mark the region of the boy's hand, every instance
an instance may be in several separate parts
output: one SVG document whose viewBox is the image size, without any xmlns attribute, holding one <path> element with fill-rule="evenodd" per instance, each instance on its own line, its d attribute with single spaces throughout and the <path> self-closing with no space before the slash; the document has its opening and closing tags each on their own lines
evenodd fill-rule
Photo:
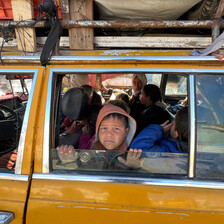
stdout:
<svg viewBox="0 0 224 224">
<path fill-rule="evenodd" d="M 143 158 L 140 158 L 142 153 L 142 150 L 140 149 L 130 149 L 127 155 L 127 156 L 126 160 L 119 156 L 118 159 L 119 161 L 128 167 L 136 169 L 140 168 L 142 164 L 143 160 Z"/>
<path fill-rule="evenodd" d="M 73 146 L 71 145 L 61 145 L 56 148 L 58 151 L 58 155 L 61 161 L 64 162 L 75 162 L 77 159 L 79 155 L 78 152 L 75 151 Z"/>
<path fill-rule="evenodd" d="M 166 133 L 171 129 L 172 123 L 169 123 L 169 120 L 168 120 L 159 126 L 163 127 L 164 131 L 164 133 Z"/>
</svg>

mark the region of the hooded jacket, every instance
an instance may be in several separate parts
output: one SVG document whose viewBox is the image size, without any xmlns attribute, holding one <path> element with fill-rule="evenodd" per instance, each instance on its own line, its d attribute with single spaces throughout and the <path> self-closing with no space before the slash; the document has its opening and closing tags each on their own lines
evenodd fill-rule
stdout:
<svg viewBox="0 0 224 224">
<path fill-rule="evenodd" d="M 95 140 L 92 145 L 90 150 L 81 150 L 79 154 L 79 157 L 76 162 L 77 166 L 82 169 L 100 170 L 109 169 L 124 170 L 131 169 L 118 161 L 117 157 L 120 156 L 124 158 L 126 157 L 126 151 L 127 149 L 130 145 L 133 138 L 135 134 L 136 128 L 136 123 L 134 119 L 122 109 L 119 107 L 115 106 L 111 104 L 106 104 L 100 111 L 97 118 L 96 125 L 96 129 Z M 113 113 L 117 113 L 125 116 L 128 118 L 129 130 L 129 131 L 125 140 L 124 141 L 117 150 L 108 150 L 100 143 L 99 138 L 99 128 L 101 123 L 105 116 L 106 116 Z"/>
<path fill-rule="evenodd" d="M 97 118 L 96 125 L 96 135 L 94 143 L 92 145 L 91 149 L 96 150 L 106 150 L 103 145 L 99 142 L 99 128 L 101 123 L 105 116 L 106 116 L 113 113 L 117 113 L 123 115 L 128 118 L 129 131 L 125 140 L 120 146 L 118 150 L 125 150 L 125 152 L 130 145 L 133 138 L 135 134 L 136 128 L 136 123 L 134 119 L 127 113 L 122 109 L 121 108 L 111 104 L 106 104 L 108 105 L 103 106 L 103 108 L 101 109 Z"/>
<path fill-rule="evenodd" d="M 139 134 L 133 141 L 130 148 L 136 149 L 142 149 L 144 155 L 144 152 L 160 152 L 179 153 L 184 152 L 184 153 L 188 152 L 187 142 L 179 139 L 173 139 L 166 135 L 163 135 L 164 132 L 163 127 L 159 126 L 161 125 L 151 124 L 142 131 Z"/>
</svg>

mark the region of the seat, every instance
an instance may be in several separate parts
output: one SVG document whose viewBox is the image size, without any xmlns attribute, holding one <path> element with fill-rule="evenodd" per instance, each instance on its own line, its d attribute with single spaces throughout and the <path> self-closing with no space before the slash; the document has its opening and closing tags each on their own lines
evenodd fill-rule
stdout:
<svg viewBox="0 0 224 224">
<path fill-rule="evenodd" d="M 70 118 L 75 121 L 78 120 L 82 120 L 84 115 L 87 108 L 87 100 L 88 102 L 87 96 L 82 89 L 78 88 L 70 88 L 64 95 L 61 102 L 61 110 L 64 115 Z M 78 130 L 80 131 L 74 132 L 73 134 L 61 133 L 59 137 L 59 145 L 72 145 L 76 148 L 77 148 L 80 136 L 81 136 L 82 132 L 82 130 Z"/>
</svg>

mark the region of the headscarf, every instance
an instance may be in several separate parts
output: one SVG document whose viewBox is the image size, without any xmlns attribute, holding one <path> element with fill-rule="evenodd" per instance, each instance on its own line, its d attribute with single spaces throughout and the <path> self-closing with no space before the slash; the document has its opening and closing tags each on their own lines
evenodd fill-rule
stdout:
<svg viewBox="0 0 224 224">
<path fill-rule="evenodd" d="M 132 80 L 134 80 L 135 77 L 138 77 L 142 82 L 143 86 L 147 84 L 147 79 L 145 74 L 141 73 L 139 74 L 133 74 Z"/>
</svg>

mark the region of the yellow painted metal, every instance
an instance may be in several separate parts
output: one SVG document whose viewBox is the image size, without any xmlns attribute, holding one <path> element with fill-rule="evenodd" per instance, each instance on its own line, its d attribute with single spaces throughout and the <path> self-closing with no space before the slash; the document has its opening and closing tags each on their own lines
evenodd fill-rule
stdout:
<svg viewBox="0 0 224 224">
<path fill-rule="evenodd" d="M 41 94 L 39 108 L 37 119 L 37 128 L 35 146 L 35 153 L 34 172 L 36 172 L 41 173 L 42 171 L 43 150 L 43 145 L 44 131 L 45 113 L 46 104 L 47 96 L 48 84 L 49 74 L 50 68 L 46 68 L 45 74 L 41 89 Z"/>
<path fill-rule="evenodd" d="M 23 223 L 24 210 L 27 197 L 28 189 L 29 185 L 29 181 L 24 181 L 16 179 L 12 176 L 12 179 L 7 180 L 1 179 L 0 175 L 0 211 L 9 211 L 14 213 L 15 219 L 12 223 Z M 23 157 L 22 170 L 21 174 L 23 175 L 26 174 L 31 176 L 32 172 L 33 154 L 34 153 L 33 149 L 35 130 L 36 116 L 39 100 L 41 85 L 44 73 L 44 68 L 31 66 L 21 66 L 17 65 L 16 69 L 23 71 L 27 69 L 38 69 L 39 71 L 37 77 L 36 84 L 31 105 L 31 109 L 29 112 L 29 117 L 27 129 L 25 139 L 25 144 Z M 15 66 L 0 66 L 0 70 L 15 69 Z M 17 175 L 18 178 L 21 175 Z"/>
<path fill-rule="evenodd" d="M 27 223 L 81 223 L 86 224 L 90 222 L 98 224 L 103 223 L 114 224 L 115 222 L 120 223 L 127 223 L 131 224 L 138 223 L 151 223 L 155 222 L 160 223 L 201 223 L 205 224 L 214 222 L 221 223 L 224 221 L 224 213 L 223 209 L 224 203 L 224 197 L 223 190 L 199 189 L 195 188 L 154 186 L 135 184 L 103 183 L 67 181 L 45 180 L 33 180 L 29 202 L 27 218 Z"/>
<path fill-rule="evenodd" d="M 33 179 L 32 181 L 28 204 L 26 223 L 88 223 L 129 223 L 127 224 L 153 222 L 162 223 L 223 223 L 224 219 L 224 197 L 223 190 L 176 187 L 154 186 L 135 184 L 107 183 L 81 182 L 71 181 L 41 180 Z M 39 67 L 39 71 L 27 129 L 28 135 L 26 138 L 22 168 L 22 174 L 31 174 L 33 154 L 34 151 L 34 173 L 42 173 L 44 128 L 46 103 L 50 68 L 76 69 L 124 69 L 137 68 L 192 69 L 224 69 L 224 62 L 214 61 L 204 61 L 200 62 L 190 61 L 161 61 L 157 60 L 151 61 L 123 61 L 119 60 L 115 61 L 83 61 L 79 62 L 75 61 L 68 65 L 67 62 L 59 62 L 66 65 L 51 65 L 47 67 L 44 76 L 44 69 Z M 0 210 L 13 211 L 16 217 L 15 223 L 22 223 L 23 211 L 28 189 L 28 182 L 16 181 L 0 180 Z M 12 68 L 14 66 L 2 66 L 0 69 Z M 23 66 L 23 68 L 32 68 L 29 66 Z"/>
<path fill-rule="evenodd" d="M 190 56 L 190 53 L 194 50 L 139 50 L 135 49 L 137 50 L 103 50 L 85 51 L 71 51 L 70 50 L 69 55 L 80 56 L 155 56 Z"/>
<path fill-rule="evenodd" d="M 224 68 L 224 63 L 219 61 L 178 61 L 180 60 L 172 61 L 161 61 L 157 60 L 149 61 L 133 61 L 135 62 L 127 61 L 117 61 L 112 63 L 111 61 L 97 61 L 97 60 L 93 62 L 83 60 L 82 62 L 66 65 L 49 65 L 48 68 L 69 69 L 122 69 L 152 69 L 150 68 L 159 69 L 215 69 L 215 70 Z"/>
<path fill-rule="evenodd" d="M 33 161 L 34 157 L 35 139 L 36 124 L 37 116 L 37 112 L 39 108 L 38 106 L 40 102 L 40 96 L 42 88 L 43 83 L 44 71 L 44 67 L 38 67 L 39 71 L 37 77 L 34 91 L 30 110 L 29 119 L 27 127 L 24 151 L 24 157 L 22 165 L 22 174 L 24 174 L 31 175 L 33 170 L 31 165 Z"/>
<path fill-rule="evenodd" d="M 28 182 L 24 181 L 6 180 L 4 180 L 0 179 L 0 210 L 3 211 L 9 211 L 14 213 L 15 219 L 13 222 L 14 223 L 22 224 L 23 222 L 24 206 L 26 201 L 28 185 Z"/>
</svg>

